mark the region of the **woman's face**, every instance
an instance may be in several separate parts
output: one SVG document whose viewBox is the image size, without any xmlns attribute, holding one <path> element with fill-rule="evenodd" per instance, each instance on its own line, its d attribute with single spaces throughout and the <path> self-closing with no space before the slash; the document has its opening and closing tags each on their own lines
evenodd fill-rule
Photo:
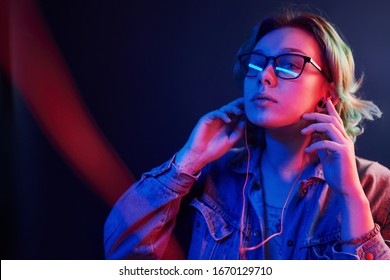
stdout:
<svg viewBox="0 0 390 280">
<path fill-rule="evenodd" d="M 255 125 L 270 129 L 275 129 L 284 127 L 299 123 L 303 114 L 315 111 L 319 101 L 328 95 L 330 84 L 322 74 L 309 62 L 306 64 L 302 73 L 298 78 L 291 80 L 286 80 L 276 76 L 274 66 L 274 61 L 271 60 L 262 72 L 258 73 L 257 77 L 246 77 L 244 81 L 244 92 L 245 108 L 248 119 Z M 259 40 L 253 51 L 259 52 L 267 56 L 277 56 L 282 54 L 291 53 L 304 55 L 310 57 L 322 68 L 324 64 L 319 47 L 317 43 L 310 33 L 299 28 L 291 27 L 286 27 L 272 31 Z"/>
</svg>

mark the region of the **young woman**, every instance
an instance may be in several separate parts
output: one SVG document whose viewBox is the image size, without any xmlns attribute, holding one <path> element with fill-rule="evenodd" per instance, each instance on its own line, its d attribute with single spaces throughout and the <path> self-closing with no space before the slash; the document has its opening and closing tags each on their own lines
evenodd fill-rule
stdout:
<svg viewBox="0 0 390 280">
<path fill-rule="evenodd" d="M 390 259 L 390 250 L 386 242 L 390 242 L 390 171 L 380 164 L 356 157 L 354 153 L 354 141 L 361 130 L 358 126 L 362 120 L 380 116 L 381 111 L 371 102 L 358 99 L 356 94 L 362 81 L 354 78 L 354 60 L 350 49 L 328 21 L 316 14 L 290 11 L 265 19 L 255 28 L 251 37 L 239 50 L 235 73 L 244 96 L 202 117 L 184 146 L 171 160 L 147 173 L 121 197 L 113 209 L 105 225 L 105 247 L 107 259 L 132 258 L 247 259 Z M 244 148 L 233 148 L 239 139 L 244 139 Z"/>
</svg>

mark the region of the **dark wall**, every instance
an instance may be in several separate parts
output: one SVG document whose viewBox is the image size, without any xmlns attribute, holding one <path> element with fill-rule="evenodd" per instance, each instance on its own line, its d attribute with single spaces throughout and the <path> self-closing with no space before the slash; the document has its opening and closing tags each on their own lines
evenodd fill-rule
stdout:
<svg viewBox="0 0 390 280">
<path fill-rule="evenodd" d="M 265 15 L 280 7 L 281 1 L 164 1 L 126 0 L 116 1 L 40 0 L 39 3 L 44 17 L 61 51 L 76 82 L 81 95 L 102 131 L 131 171 L 137 178 L 145 171 L 165 161 L 182 146 L 200 116 L 240 96 L 232 78 L 232 63 L 237 49 L 255 23 Z M 7 136 L 2 139 L 5 181 L 3 195 L 6 230 L 2 234 L 2 258 L 27 259 L 103 259 L 103 223 L 111 208 L 79 178 L 50 144 L 16 90 L 9 91 L 5 80 L 2 84 L 2 124 Z M 364 94 L 366 98 L 374 101 L 384 112 L 383 118 L 366 124 L 366 132 L 357 140 L 356 154 L 390 166 L 390 152 L 385 148 L 390 139 L 389 122 L 390 86 L 388 82 L 390 59 L 388 52 L 390 48 L 390 19 L 387 14 L 390 6 L 386 1 L 355 1 L 330 1 L 309 1 L 313 5 L 322 10 L 340 29 L 354 50 L 358 73 L 365 72 Z"/>
</svg>

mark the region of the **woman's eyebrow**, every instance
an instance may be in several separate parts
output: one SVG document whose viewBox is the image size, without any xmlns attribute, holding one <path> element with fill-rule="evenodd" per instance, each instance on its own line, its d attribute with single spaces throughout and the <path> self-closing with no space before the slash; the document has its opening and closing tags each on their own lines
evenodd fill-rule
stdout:
<svg viewBox="0 0 390 280">
<path fill-rule="evenodd" d="M 299 53 L 304 55 L 308 55 L 305 52 L 300 49 L 296 48 L 283 48 L 277 51 L 278 54 L 291 53 L 289 52 Z M 253 50 L 253 52 L 257 53 L 266 54 L 264 53 L 266 52 L 261 49 L 257 49 Z"/>
<path fill-rule="evenodd" d="M 300 49 L 294 48 L 283 48 L 282 47 L 281 52 L 296 52 L 306 55 L 306 53 Z"/>
</svg>

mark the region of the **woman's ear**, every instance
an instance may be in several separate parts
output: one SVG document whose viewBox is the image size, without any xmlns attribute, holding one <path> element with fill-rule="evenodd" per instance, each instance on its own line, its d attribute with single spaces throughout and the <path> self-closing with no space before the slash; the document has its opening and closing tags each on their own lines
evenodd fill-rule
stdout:
<svg viewBox="0 0 390 280">
<path fill-rule="evenodd" d="M 332 83 L 329 83 L 328 94 L 328 96 L 331 100 L 333 105 L 336 106 L 339 102 L 340 98 L 335 88 L 335 86 L 334 82 L 330 82 Z"/>
</svg>

